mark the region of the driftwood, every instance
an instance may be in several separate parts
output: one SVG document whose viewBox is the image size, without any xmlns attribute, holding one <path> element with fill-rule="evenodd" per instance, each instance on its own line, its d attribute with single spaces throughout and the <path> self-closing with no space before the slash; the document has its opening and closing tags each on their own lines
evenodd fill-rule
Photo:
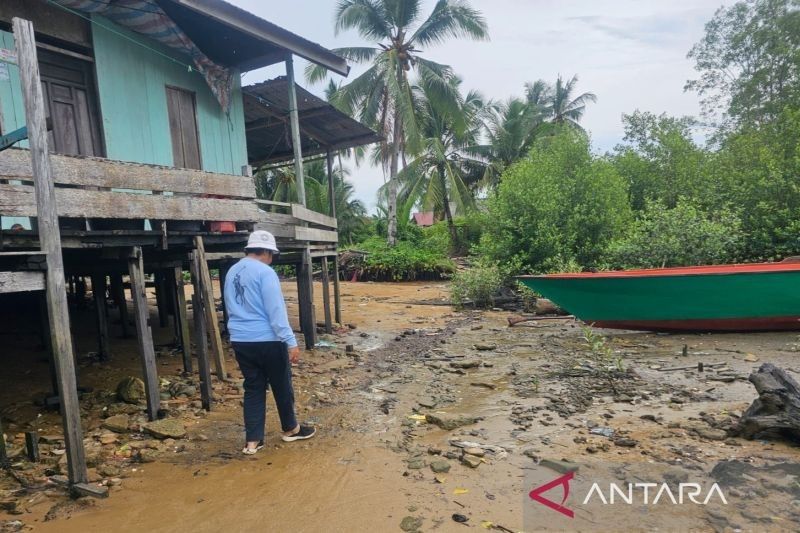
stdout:
<svg viewBox="0 0 800 533">
<path fill-rule="evenodd" d="M 782 369 L 776 367 L 770 363 L 764 363 L 758 370 L 749 376 L 749 380 L 755 387 L 759 396 L 744 413 L 737 429 L 740 436 L 751 439 L 766 433 L 772 433 L 800 440 L 800 385 Z"/>
<path fill-rule="evenodd" d="M 517 316 L 507 317 L 509 327 L 513 327 L 514 325 L 526 322 L 548 320 L 555 320 L 572 319 L 576 318 L 572 315 L 558 315 L 554 316 Z"/>
</svg>

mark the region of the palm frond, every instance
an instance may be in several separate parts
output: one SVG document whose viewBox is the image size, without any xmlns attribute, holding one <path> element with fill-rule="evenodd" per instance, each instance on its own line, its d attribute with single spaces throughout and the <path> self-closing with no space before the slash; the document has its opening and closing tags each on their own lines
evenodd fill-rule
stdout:
<svg viewBox="0 0 800 533">
<path fill-rule="evenodd" d="M 402 31 L 414 22 L 418 16 L 420 7 L 420 0 L 383 0 L 384 9 L 388 16 L 388 20 L 398 30 Z"/>
<path fill-rule="evenodd" d="M 431 14 L 417 29 L 409 41 L 423 46 L 440 43 L 450 37 L 456 38 L 469 37 L 478 40 L 488 40 L 488 26 L 480 11 L 473 9 L 465 0 L 438 0 Z"/>
<path fill-rule="evenodd" d="M 341 30 L 356 29 L 363 38 L 380 40 L 390 38 L 391 30 L 387 20 L 387 15 L 382 3 L 374 0 L 340 0 L 337 6 L 335 14 L 335 31 L 337 35 Z"/>
</svg>

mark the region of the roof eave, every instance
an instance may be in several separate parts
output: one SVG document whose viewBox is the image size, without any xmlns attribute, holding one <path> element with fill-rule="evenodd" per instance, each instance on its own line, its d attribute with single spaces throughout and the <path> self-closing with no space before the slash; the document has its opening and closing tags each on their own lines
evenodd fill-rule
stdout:
<svg viewBox="0 0 800 533">
<path fill-rule="evenodd" d="M 221 0 L 172 0 L 177 3 L 234 28 L 238 29 L 254 37 L 270 42 L 312 62 L 343 76 L 347 76 L 350 68 L 345 60 L 327 49 L 231 4 Z"/>
</svg>

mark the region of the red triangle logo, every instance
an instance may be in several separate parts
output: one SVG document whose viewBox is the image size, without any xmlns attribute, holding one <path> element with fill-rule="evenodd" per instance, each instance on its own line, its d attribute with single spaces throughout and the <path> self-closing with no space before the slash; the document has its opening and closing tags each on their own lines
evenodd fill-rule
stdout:
<svg viewBox="0 0 800 533">
<path fill-rule="evenodd" d="M 574 512 L 563 505 L 566 501 L 569 495 L 569 482 L 574 478 L 574 472 L 569 472 L 555 479 L 532 490 L 529 494 L 531 499 L 571 518 L 574 518 Z M 562 486 L 563 490 L 563 498 L 559 504 L 542 496 L 542 494 L 558 486 Z"/>
</svg>

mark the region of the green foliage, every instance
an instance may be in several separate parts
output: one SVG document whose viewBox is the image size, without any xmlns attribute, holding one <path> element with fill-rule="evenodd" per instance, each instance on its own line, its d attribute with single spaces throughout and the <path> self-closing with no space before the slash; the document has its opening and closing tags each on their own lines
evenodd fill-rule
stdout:
<svg viewBox="0 0 800 533">
<path fill-rule="evenodd" d="M 599 333 L 589 326 L 583 326 L 582 329 L 583 338 L 589 351 L 590 356 L 595 362 L 600 364 L 600 371 L 605 374 L 607 379 L 613 380 L 615 372 L 624 372 L 624 366 L 622 358 L 619 354 L 615 354 L 606 337 Z"/>
<path fill-rule="evenodd" d="M 492 261 L 503 264 L 512 264 L 528 271 L 551 271 L 567 262 L 576 261 L 582 265 L 597 265 L 605 251 L 607 243 L 623 234 L 631 217 L 626 184 L 609 161 L 592 157 L 588 140 L 575 130 L 563 129 L 553 136 L 537 140 L 529 156 L 511 167 L 504 174 L 496 195 L 490 198 L 488 216 L 492 223 L 486 226 L 479 246 Z"/>
<path fill-rule="evenodd" d="M 428 249 L 417 242 L 407 241 L 400 241 L 394 246 L 390 246 L 382 238 L 375 236 L 357 245 L 358 249 L 367 252 L 362 267 L 362 278 L 377 281 L 412 281 L 418 279 L 440 279 L 451 275 L 455 270 L 455 265 L 447 256 L 435 250 Z"/>
<path fill-rule="evenodd" d="M 697 91 L 701 97 L 705 114 L 712 117 L 721 114 L 727 115 L 735 124 L 761 124 L 774 120 L 788 105 L 796 108 L 800 94 L 800 0 L 752 0 L 738 2 L 730 6 L 720 8 L 706 25 L 704 38 L 691 49 L 688 57 L 695 60 L 700 77 L 687 83 L 686 88 Z"/>
<path fill-rule="evenodd" d="M 687 200 L 680 199 L 675 208 L 669 209 L 663 203 L 650 201 L 626 237 L 612 243 L 609 248 L 607 261 L 611 266 L 627 268 L 651 268 L 726 263 L 734 260 L 740 252 L 744 237 L 738 215 L 728 210 L 720 210 L 712 214 L 703 211 Z"/>
<path fill-rule="evenodd" d="M 455 273 L 451 285 L 451 302 L 457 307 L 462 307 L 467 300 L 475 307 L 491 307 L 498 292 L 503 286 L 503 276 L 497 266 L 479 263 L 466 270 Z"/>
</svg>

